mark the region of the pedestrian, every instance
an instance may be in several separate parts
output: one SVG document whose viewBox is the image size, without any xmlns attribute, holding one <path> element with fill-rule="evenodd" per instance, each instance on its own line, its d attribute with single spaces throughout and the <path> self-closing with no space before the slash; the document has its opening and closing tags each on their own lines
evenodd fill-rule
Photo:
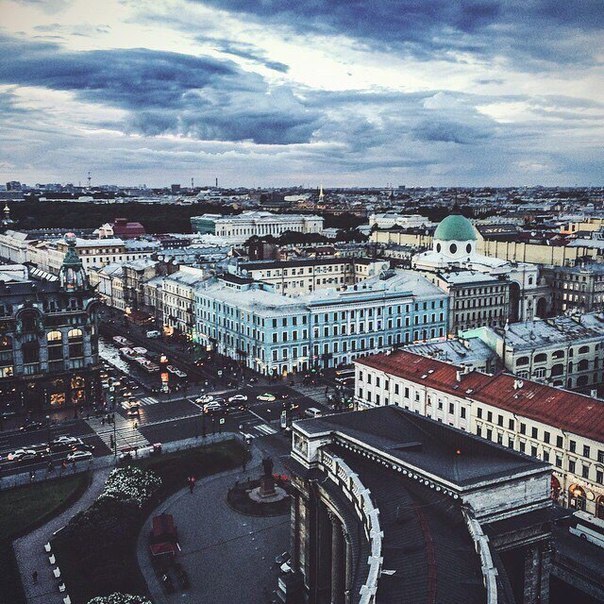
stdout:
<svg viewBox="0 0 604 604">
<path fill-rule="evenodd" d="M 188 477 L 190 493 L 193 494 L 194 487 L 195 485 L 195 477 L 192 475 Z"/>
<path fill-rule="evenodd" d="M 32 470 L 30 470 L 30 482 L 33 482 L 35 478 L 35 472 Z"/>
<path fill-rule="evenodd" d="M 37 584 L 38 580 L 38 571 L 36 570 L 34 570 L 32 574 L 32 578 L 33 584 Z"/>
<path fill-rule="evenodd" d="M 104 415 L 101 419 L 101 424 L 104 425 L 105 423 L 105 419 Z"/>
</svg>

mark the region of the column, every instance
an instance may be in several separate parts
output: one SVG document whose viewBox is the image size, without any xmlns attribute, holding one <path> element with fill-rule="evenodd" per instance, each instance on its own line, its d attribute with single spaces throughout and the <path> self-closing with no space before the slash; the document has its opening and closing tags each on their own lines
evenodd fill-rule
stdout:
<svg viewBox="0 0 604 604">
<path fill-rule="evenodd" d="M 535 545 L 525 548 L 524 565 L 524 577 L 523 604 L 538 604 L 539 598 L 540 558 L 538 546 Z"/>
<path fill-rule="evenodd" d="M 350 604 L 352 601 L 352 586 L 353 560 L 352 547 L 349 536 L 346 533 L 345 538 L 345 557 L 344 580 L 344 604 Z"/>
<path fill-rule="evenodd" d="M 331 557 L 331 604 L 342 604 L 344 597 L 344 546 L 343 527 L 336 515 L 330 514 L 332 526 Z"/>
</svg>

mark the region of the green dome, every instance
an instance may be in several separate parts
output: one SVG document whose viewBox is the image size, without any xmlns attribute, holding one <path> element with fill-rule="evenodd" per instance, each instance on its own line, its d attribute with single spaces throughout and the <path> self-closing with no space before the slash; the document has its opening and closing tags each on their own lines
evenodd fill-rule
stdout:
<svg viewBox="0 0 604 604">
<path fill-rule="evenodd" d="M 475 241 L 477 238 L 475 230 L 473 226 L 469 220 L 460 214 L 451 214 L 440 222 L 436 229 L 433 237 L 435 240 L 450 241 Z"/>
</svg>

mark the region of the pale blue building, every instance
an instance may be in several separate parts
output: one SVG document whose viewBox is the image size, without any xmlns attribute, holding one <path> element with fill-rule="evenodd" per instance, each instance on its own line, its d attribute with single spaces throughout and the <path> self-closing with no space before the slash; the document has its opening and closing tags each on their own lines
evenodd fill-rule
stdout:
<svg viewBox="0 0 604 604">
<path fill-rule="evenodd" d="M 328 289 L 293 298 L 276 293 L 270 286 L 231 275 L 210 279 L 196 290 L 194 340 L 267 375 L 294 373 L 316 367 L 326 368 L 351 363 L 355 358 L 389 350 L 400 345 L 446 337 L 448 316 L 448 295 L 415 271 L 393 270 L 338 290 Z"/>
</svg>

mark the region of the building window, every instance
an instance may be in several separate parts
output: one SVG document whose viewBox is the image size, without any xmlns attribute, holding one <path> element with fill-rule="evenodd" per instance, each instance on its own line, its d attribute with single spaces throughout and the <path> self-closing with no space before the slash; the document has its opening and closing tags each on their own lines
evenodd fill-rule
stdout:
<svg viewBox="0 0 604 604">
<path fill-rule="evenodd" d="M 524 435 L 525 433 L 526 435 L 526 424 L 525 424 L 521 422 L 520 425 L 520 433 Z"/>
<path fill-rule="evenodd" d="M 574 474 L 576 469 L 576 462 L 572 460 L 569 460 L 568 464 L 568 468 L 569 472 Z"/>
<path fill-rule="evenodd" d="M 538 437 L 538 430 L 536 427 L 532 427 L 531 432 L 531 434 L 532 438 L 537 439 Z"/>
<path fill-rule="evenodd" d="M 587 479 L 589 479 L 589 466 L 585 465 L 582 465 L 582 478 Z"/>
<path fill-rule="evenodd" d="M 575 441 L 571 439 L 569 442 L 569 451 L 573 453 L 577 452 L 576 451 L 576 441 Z"/>
<path fill-rule="evenodd" d="M 584 445 L 583 448 L 583 455 L 585 458 L 589 458 L 590 456 L 590 447 L 586 445 Z"/>
<path fill-rule="evenodd" d="M 478 407 L 477 410 L 477 416 L 478 418 L 482 418 L 482 408 Z"/>
<path fill-rule="evenodd" d="M 550 434 L 548 431 L 544 431 L 543 436 L 543 441 L 548 444 L 550 443 Z"/>
<path fill-rule="evenodd" d="M 513 419 L 509 419 L 508 422 L 508 426 L 510 430 L 514 430 L 515 425 L 515 421 Z"/>
<path fill-rule="evenodd" d="M 563 437 L 558 435 L 556 438 L 556 446 L 559 448 L 563 448 Z"/>
</svg>

